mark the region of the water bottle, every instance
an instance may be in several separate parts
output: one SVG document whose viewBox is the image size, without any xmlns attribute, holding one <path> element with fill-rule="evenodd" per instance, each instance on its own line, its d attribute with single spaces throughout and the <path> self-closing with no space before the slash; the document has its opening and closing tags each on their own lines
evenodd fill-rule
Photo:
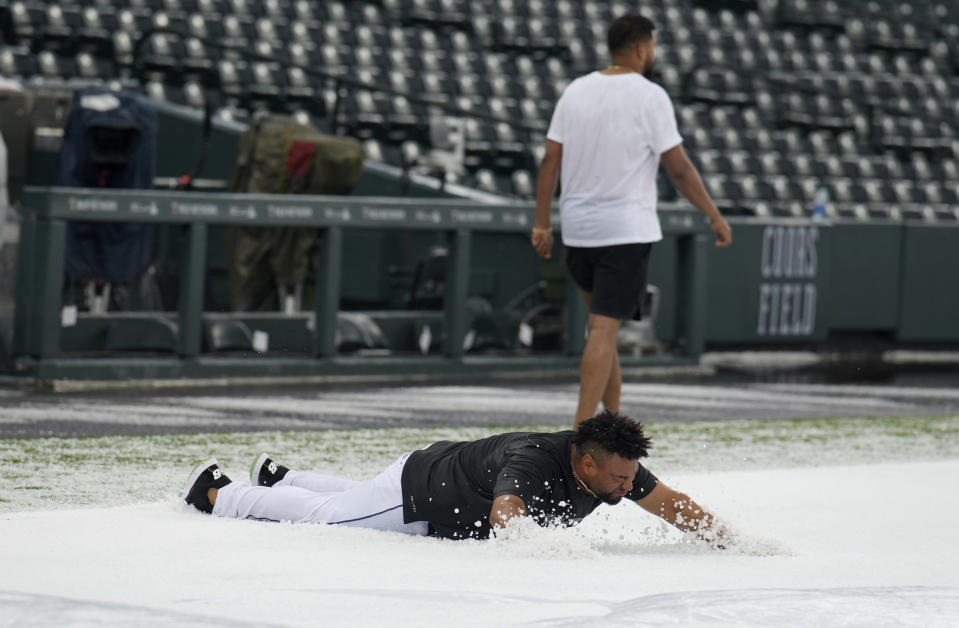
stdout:
<svg viewBox="0 0 959 628">
<path fill-rule="evenodd" d="M 829 201 L 829 193 L 828 188 L 824 185 L 820 185 L 815 194 L 813 212 L 812 216 L 814 220 L 823 220 L 826 216 L 826 207 Z"/>
</svg>

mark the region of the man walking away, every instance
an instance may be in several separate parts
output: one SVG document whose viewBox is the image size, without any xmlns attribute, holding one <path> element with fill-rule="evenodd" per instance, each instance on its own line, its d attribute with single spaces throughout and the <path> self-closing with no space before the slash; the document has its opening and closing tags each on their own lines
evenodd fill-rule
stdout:
<svg viewBox="0 0 959 628">
<path fill-rule="evenodd" d="M 580 395 L 574 426 L 594 414 L 600 401 L 608 411 L 619 412 L 621 376 L 616 337 L 622 320 L 633 318 L 644 292 L 651 244 L 663 238 L 656 210 L 657 194 L 656 177 L 661 160 L 676 188 L 707 217 L 719 248 L 732 244 L 731 230 L 712 201 L 697 172 L 684 151 L 670 98 L 661 87 L 649 80 L 655 56 L 654 23 L 641 15 L 627 15 L 617 18 L 608 29 L 608 42 L 612 63 L 606 68 L 574 80 L 559 98 L 547 135 L 547 144 L 538 179 L 536 223 L 531 236 L 531 243 L 541 257 L 551 257 L 550 207 L 561 172 L 562 182 L 560 205 L 562 239 L 567 251 L 566 264 L 589 310 L 588 337 L 580 367 Z"/>
</svg>

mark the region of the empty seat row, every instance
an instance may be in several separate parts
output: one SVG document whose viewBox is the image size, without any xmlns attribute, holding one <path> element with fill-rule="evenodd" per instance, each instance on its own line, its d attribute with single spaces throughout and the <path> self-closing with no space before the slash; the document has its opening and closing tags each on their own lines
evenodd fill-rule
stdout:
<svg viewBox="0 0 959 628">
<path fill-rule="evenodd" d="M 592 0 L 381 0 L 366 2 L 325 2 L 266 0 L 97 0 L 62 3 L 0 0 L 1 22 L 0 73 L 23 77 L 143 80 L 144 89 L 156 97 L 196 106 L 216 101 L 228 116 L 259 108 L 324 115 L 334 100 L 333 83 L 321 73 L 346 76 L 477 114 L 521 123 L 531 130 L 472 117 L 467 124 L 467 171 L 461 179 L 484 189 L 522 196 L 529 194 L 544 130 L 557 98 L 573 75 L 603 67 L 608 61 L 604 32 L 611 16 L 636 8 L 629 3 Z M 795 211 L 820 181 L 827 181 L 839 210 L 869 214 L 884 198 L 901 205 L 936 209 L 955 201 L 959 84 L 953 75 L 955 42 L 945 22 L 940 37 L 927 37 L 928 15 L 953 16 L 954 0 L 915 6 L 912 15 L 890 0 L 874 0 L 853 16 L 841 2 L 760 0 L 757 10 L 717 10 L 717 3 L 658 0 L 643 7 L 657 22 L 659 79 L 674 99 L 681 132 L 717 195 L 742 210 Z M 334 125 L 360 137 L 385 160 L 411 164 L 413 152 L 429 150 L 429 106 L 401 96 L 357 88 L 341 90 Z M 156 34 L 148 41 L 136 67 L 132 53 L 139 36 L 153 28 L 175 28 L 191 35 Z M 255 52 L 264 59 L 246 57 L 236 49 Z M 811 18 L 790 23 L 791 14 Z M 665 184 L 661 194 L 675 193 Z"/>
<path fill-rule="evenodd" d="M 852 131 L 836 133 L 831 131 L 814 131 L 795 129 L 778 130 L 766 128 L 755 129 L 698 127 L 691 129 L 680 128 L 686 145 L 698 151 L 712 149 L 726 151 L 771 151 L 785 154 L 858 155 L 868 151 L 868 145 Z"/>
<path fill-rule="evenodd" d="M 81 53 L 75 56 L 65 57 L 49 51 L 42 51 L 37 55 L 27 49 L 12 47 L 0 49 L 0 75 L 5 77 L 26 80 L 34 77 L 98 79 L 106 82 L 117 77 L 116 65 L 109 59 L 98 58 L 88 53 Z"/>
<path fill-rule="evenodd" d="M 897 204 L 936 204 L 957 205 L 959 201 L 959 181 L 929 181 L 918 184 L 910 179 L 868 179 L 837 177 L 789 177 L 778 175 L 757 176 L 753 175 L 733 176 L 706 174 L 704 181 L 711 194 L 718 199 L 717 204 L 727 204 L 742 200 L 805 201 L 810 208 L 818 190 L 823 187 L 829 191 L 831 201 L 841 203 L 876 203 L 889 202 Z"/>
<path fill-rule="evenodd" d="M 139 15 L 165 13 L 172 15 L 197 14 L 213 17 L 232 15 L 244 18 L 264 17 L 277 20 L 316 22 L 325 21 L 352 23 L 362 21 L 366 23 L 380 22 L 382 15 L 381 7 L 375 2 L 315 2 L 308 0 L 97 0 L 83 2 L 50 3 L 27 0 L 7 3 L 17 17 L 26 14 L 34 24 L 54 23 L 64 18 L 69 21 L 71 17 L 82 13 L 88 8 L 105 15 L 129 11 Z"/>
<path fill-rule="evenodd" d="M 297 39 L 306 42 L 352 45 L 356 43 L 386 44 L 388 40 L 376 38 L 376 31 L 385 29 L 370 19 L 357 30 L 347 21 L 286 20 L 270 16 L 254 16 L 249 14 L 230 12 L 225 14 L 169 12 L 162 10 L 127 8 L 117 10 L 105 7 L 14 2 L 7 7 L 0 7 L 8 16 L 8 38 L 27 40 L 41 39 L 45 41 L 58 39 L 73 40 L 90 37 L 104 38 L 118 31 L 140 34 L 156 28 L 170 28 L 198 37 L 218 39 L 282 41 Z M 354 31 L 363 39 L 353 38 Z"/>
<path fill-rule="evenodd" d="M 953 206 L 946 205 L 924 204 L 906 205 L 883 203 L 830 203 L 826 210 L 826 217 L 861 220 L 890 220 L 899 221 L 904 219 L 934 222 L 954 222 L 959 220 L 959 211 Z M 801 201 L 744 201 L 737 206 L 729 209 L 730 213 L 745 213 L 750 215 L 780 217 L 808 217 L 812 214 L 808 203 Z"/>
<path fill-rule="evenodd" d="M 913 153 L 909 159 L 904 159 L 892 153 L 877 157 L 859 154 L 850 156 L 826 154 L 732 151 L 703 150 L 696 153 L 694 158 L 703 173 L 731 176 L 772 176 L 865 179 L 913 179 L 918 185 L 933 181 L 959 181 L 959 166 L 955 159 L 931 160 L 923 153 Z"/>
</svg>

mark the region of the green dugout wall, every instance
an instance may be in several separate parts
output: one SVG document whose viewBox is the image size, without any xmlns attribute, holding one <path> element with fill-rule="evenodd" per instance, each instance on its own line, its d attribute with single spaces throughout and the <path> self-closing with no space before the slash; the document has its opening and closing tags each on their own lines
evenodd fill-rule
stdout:
<svg viewBox="0 0 959 628">
<path fill-rule="evenodd" d="M 20 226 L 14 307 L 0 312 L 0 365 L 6 373 L 35 380 L 307 377 L 372 374 L 423 376 L 566 370 L 575 373 L 583 343 L 585 313 L 577 294 L 566 279 L 559 250 L 549 264 L 535 257 L 526 240 L 533 217 L 532 204 L 490 205 L 448 199 L 352 197 L 304 197 L 42 188 L 28 188 Z M 661 296 L 654 334 L 666 349 L 663 354 L 623 358 L 626 365 L 691 363 L 704 348 L 826 346 L 851 336 L 907 345 L 939 346 L 959 343 L 959 290 L 954 275 L 959 266 L 959 227 L 950 224 L 733 219 L 734 245 L 716 250 L 698 212 L 667 206 L 659 211 L 666 238 L 654 248 L 649 279 Z M 179 269 L 177 312 L 79 314 L 79 322 L 67 322 L 60 302 L 66 222 L 76 220 L 147 221 L 163 225 Z M 272 315 L 255 320 L 227 312 L 203 311 L 207 282 L 217 281 L 210 264 L 216 254 L 212 230 L 230 224 L 316 227 L 320 234 L 313 310 L 296 316 Z M 383 310 L 396 306 L 383 276 L 435 244 L 447 248 L 445 296 L 439 310 L 384 313 L 384 329 L 426 321 L 438 334 L 426 356 L 403 350 L 370 355 L 343 355 L 334 341 L 343 302 L 378 303 Z M 470 297 L 482 296 L 497 310 L 523 287 L 538 280 L 560 282 L 559 302 L 564 308 L 562 346 L 548 351 L 506 351 L 471 355 L 463 346 L 470 322 Z M 215 353 L 204 347 L 211 323 L 232 318 L 267 328 L 277 340 L 266 353 Z M 77 341 L 79 327 L 98 335 L 121 318 L 130 335 L 164 332 L 173 339 L 169 351 L 94 351 Z"/>
<path fill-rule="evenodd" d="M 529 204 L 499 206 L 442 199 L 282 196 L 54 188 L 30 188 L 26 191 L 20 233 L 15 309 L 12 319 L 11 349 L 3 362 L 17 376 L 43 381 L 66 379 L 278 378 L 372 374 L 419 376 L 567 370 L 575 374 L 584 341 L 586 315 L 577 291 L 564 287 L 558 298 L 564 309 L 562 343 L 556 350 L 469 354 L 463 344 L 468 333 L 470 297 L 481 293 L 498 308 L 505 297 L 538 278 L 566 283 L 560 250 L 548 265 L 535 256 L 527 240 L 535 209 Z M 317 228 L 319 234 L 313 311 L 289 316 L 275 314 L 262 317 L 256 324 L 269 327 L 275 336 L 297 336 L 301 344 L 261 353 L 209 352 L 203 343 L 211 324 L 229 320 L 244 322 L 255 315 L 204 312 L 205 283 L 209 280 L 210 229 L 231 224 Z M 143 221 L 161 224 L 170 232 L 166 246 L 176 257 L 179 269 L 177 311 L 66 315 L 61 298 L 65 231 L 69 220 L 104 221 Z M 438 351 L 345 355 L 337 351 L 336 337 L 344 294 L 360 295 L 365 287 L 346 283 L 364 282 L 387 271 L 389 252 L 378 245 L 407 233 L 416 233 L 423 243 L 441 243 L 447 250 L 442 308 L 433 312 L 391 313 L 427 321 L 440 336 Z M 663 210 L 665 241 L 658 246 L 655 280 L 662 290 L 661 329 L 657 335 L 668 347 L 666 354 L 624 359 L 624 363 L 673 364 L 695 362 L 702 348 L 707 232 L 699 215 L 689 209 Z M 120 325 L 140 351 L 92 351 L 76 341 L 78 327 L 102 334 L 105 327 Z M 170 340 L 167 351 L 148 350 L 143 339 L 166 334 Z M 383 293 L 370 287 L 370 299 Z"/>
<path fill-rule="evenodd" d="M 705 339 L 708 346 L 741 345 L 760 347 L 803 344 L 820 344 L 852 338 L 875 339 L 905 344 L 954 344 L 959 342 L 959 226 L 946 223 L 857 222 L 733 219 L 734 245 L 729 251 L 712 250 L 707 254 L 709 270 Z"/>
<path fill-rule="evenodd" d="M 920 342 L 956 342 L 959 337 L 959 226 L 915 225 L 903 231 L 900 287 L 898 338 L 903 341 Z"/>
</svg>

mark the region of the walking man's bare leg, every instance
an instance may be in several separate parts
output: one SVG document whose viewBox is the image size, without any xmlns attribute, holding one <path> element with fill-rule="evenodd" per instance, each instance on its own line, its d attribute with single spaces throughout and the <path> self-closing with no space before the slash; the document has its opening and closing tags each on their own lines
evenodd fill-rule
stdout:
<svg viewBox="0 0 959 628">
<path fill-rule="evenodd" d="M 614 338 L 612 365 L 607 381 L 607 385 L 601 400 L 605 409 L 618 414 L 620 408 L 620 401 L 622 382 L 618 352 L 618 341 Z"/>
<path fill-rule="evenodd" d="M 619 410 L 621 383 L 621 374 L 617 350 L 617 338 L 621 320 L 601 315 L 590 313 L 587 321 L 588 335 L 580 366 L 580 382 L 579 401 L 574 424 L 574 428 L 582 421 L 595 415 L 599 401 L 603 402 L 605 408 L 615 412 Z M 580 292 L 587 307 L 591 307 L 592 293 Z"/>
</svg>

